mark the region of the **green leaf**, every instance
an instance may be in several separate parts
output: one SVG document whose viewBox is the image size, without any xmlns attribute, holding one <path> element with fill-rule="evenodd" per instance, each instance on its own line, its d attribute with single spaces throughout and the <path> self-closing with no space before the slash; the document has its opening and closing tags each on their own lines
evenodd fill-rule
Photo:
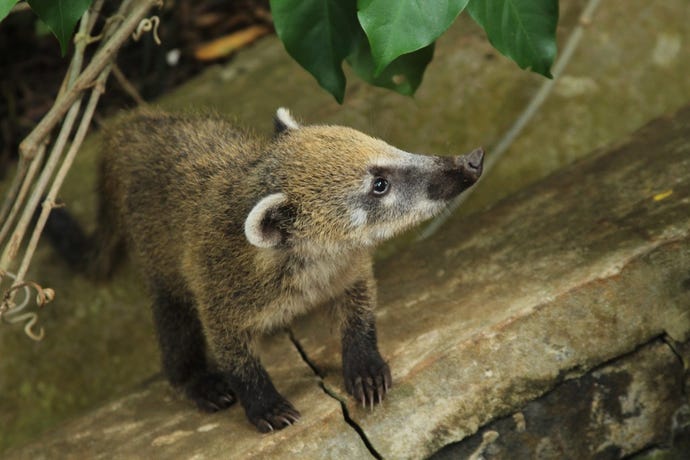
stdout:
<svg viewBox="0 0 690 460">
<path fill-rule="evenodd" d="M 436 0 L 422 2 L 418 0 L 358 0 L 358 17 L 371 45 L 371 53 L 376 64 L 375 75 L 379 75 L 390 63 L 400 56 L 423 48 L 434 42 L 453 22 L 470 0 Z"/>
<path fill-rule="evenodd" d="M 511 58 L 523 69 L 530 68 L 535 72 L 552 79 L 550 70 L 555 58 L 557 49 L 555 35 L 559 12 L 558 0 L 470 0 L 467 9 L 472 18 L 484 28 L 491 44 L 503 54 Z"/>
<path fill-rule="evenodd" d="M 338 102 L 342 103 L 346 84 L 346 79 L 342 69 L 342 61 L 352 52 L 360 28 L 356 15 L 356 0 L 271 0 L 270 4 L 276 31 L 287 51 L 297 62 L 314 76 L 320 85 L 334 96 Z"/>
<path fill-rule="evenodd" d="M 27 0 L 31 8 L 42 21 L 46 23 L 58 40 L 60 44 L 62 56 L 66 54 L 76 23 L 92 2 L 92 0 Z"/>
<path fill-rule="evenodd" d="M 19 0 L 0 0 L 0 21 L 1 21 L 7 16 L 14 6 L 18 1 Z"/>
<path fill-rule="evenodd" d="M 366 36 L 362 32 L 356 48 L 347 60 L 358 76 L 372 85 L 387 88 L 408 96 L 412 96 L 421 83 L 425 69 L 433 57 L 434 49 L 434 43 L 419 50 L 400 56 L 392 62 L 377 75 L 375 72 L 376 68 Z"/>
</svg>

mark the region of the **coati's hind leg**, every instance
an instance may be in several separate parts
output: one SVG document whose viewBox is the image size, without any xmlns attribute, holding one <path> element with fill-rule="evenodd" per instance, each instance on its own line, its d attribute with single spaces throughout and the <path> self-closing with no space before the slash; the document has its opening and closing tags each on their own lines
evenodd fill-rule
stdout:
<svg viewBox="0 0 690 460">
<path fill-rule="evenodd" d="M 179 388 L 203 411 L 214 412 L 231 406 L 236 400 L 230 384 L 222 373 L 212 370 L 206 357 L 205 344 L 202 327 L 190 297 L 182 298 L 173 297 L 166 291 L 160 290 L 156 293 L 153 309 L 154 316 L 162 358 L 164 372 L 172 385 Z"/>
<path fill-rule="evenodd" d="M 245 410 L 246 415 L 250 422 L 254 424 L 259 431 L 264 433 L 279 430 L 291 425 L 300 418 L 300 414 L 289 401 L 280 394 L 273 384 L 267 372 L 252 351 L 250 345 L 251 337 L 247 334 L 237 330 L 232 331 L 227 329 L 228 322 L 214 321 L 209 321 L 207 325 L 210 333 L 211 346 L 218 361 L 233 389 Z"/>
<path fill-rule="evenodd" d="M 268 374 L 257 358 L 250 353 L 248 349 L 241 345 L 235 350 L 241 354 L 236 356 L 234 369 L 229 373 L 230 380 L 245 410 L 246 416 L 256 427 L 261 432 L 269 432 L 290 426 L 300 418 L 300 414 L 289 401 L 276 390 Z"/>
</svg>

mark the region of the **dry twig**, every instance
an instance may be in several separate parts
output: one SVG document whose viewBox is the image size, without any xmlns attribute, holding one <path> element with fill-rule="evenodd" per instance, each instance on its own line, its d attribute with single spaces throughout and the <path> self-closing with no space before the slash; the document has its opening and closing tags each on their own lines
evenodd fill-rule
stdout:
<svg viewBox="0 0 690 460">
<path fill-rule="evenodd" d="M 127 78 L 121 70 L 117 64 L 113 63 L 111 70 L 113 75 L 121 87 L 139 106 L 143 106 L 147 105 L 146 101 L 142 97 L 137 89 Z"/>
</svg>

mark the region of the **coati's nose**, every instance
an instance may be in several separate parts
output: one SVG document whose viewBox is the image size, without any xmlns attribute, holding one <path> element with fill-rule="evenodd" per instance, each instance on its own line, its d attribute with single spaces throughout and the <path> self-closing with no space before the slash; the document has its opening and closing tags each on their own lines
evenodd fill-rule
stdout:
<svg viewBox="0 0 690 460">
<path fill-rule="evenodd" d="M 434 200 L 449 200 L 460 193 L 465 190 L 476 182 L 482 174 L 484 153 L 483 148 L 478 148 L 467 154 L 454 157 L 446 157 L 437 163 L 441 168 L 430 177 L 427 193 L 428 198 Z"/>
<path fill-rule="evenodd" d="M 478 180 L 482 173 L 483 168 L 484 150 L 480 147 L 465 155 L 457 157 L 456 164 L 462 169 L 463 181 L 470 185 L 474 183 Z"/>
</svg>

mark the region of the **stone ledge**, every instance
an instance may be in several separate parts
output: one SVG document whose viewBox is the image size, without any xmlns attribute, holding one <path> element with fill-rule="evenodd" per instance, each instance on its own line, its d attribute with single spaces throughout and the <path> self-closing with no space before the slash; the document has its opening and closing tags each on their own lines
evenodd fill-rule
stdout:
<svg viewBox="0 0 690 460">
<path fill-rule="evenodd" d="M 386 403 L 372 412 L 357 407 L 343 392 L 337 340 L 316 314 L 297 323 L 291 332 L 323 379 L 317 378 L 284 334 L 268 341 L 265 363 L 278 388 L 302 411 L 303 419 L 294 427 L 266 437 L 254 432 L 238 407 L 214 416 L 199 414 L 160 382 L 149 383 L 142 390 L 65 425 L 24 448 L 7 452 L 7 458 L 74 458 L 201 458 L 267 456 L 274 458 L 365 458 L 371 455 L 359 433 L 363 434 L 377 454 L 386 458 L 420 458 L 471 435 L 491 420 L 514 412 L 567 378 L 575 377 L 664 333 L 683 343 L 690 333 L 690 108 L 655 121 L 611 149 L 596 154 L 548 178 L 486 212 L 446 227 L 436 236 L 377 264 L 380 287 L 379 327 L 382 352 L 390 361 L 396 383 Z M 344 420 L 340 404 L 332 395 L 346 402 L 347 412 L 358 430 Z"/>
<path fill-rule="evenodd" d="M 261 435 L 246 421 L 243 410 L 237 404 L 229 410 L 214 414 L 199 413 L 183 396 L 178 394 L 161 378 L 154 379 L 124 398 L 118 399 L 39 438 L 36 442 L 18 450 L 9 450 L 4 458 L 31 459 L 110 459 L 153 458 L 157 459 L 270 458 L 368 458 L 370 454 L 356 431 L 351 429 L 343 418 L 340 403 L 323 391 L 313 373 L 300 356 L 285 333 L 268 338 L 262 343 L 261 355 L 277 386 L 302 412 L 302 420 L 289 429 L 268 435 Z"/>
</svg>

